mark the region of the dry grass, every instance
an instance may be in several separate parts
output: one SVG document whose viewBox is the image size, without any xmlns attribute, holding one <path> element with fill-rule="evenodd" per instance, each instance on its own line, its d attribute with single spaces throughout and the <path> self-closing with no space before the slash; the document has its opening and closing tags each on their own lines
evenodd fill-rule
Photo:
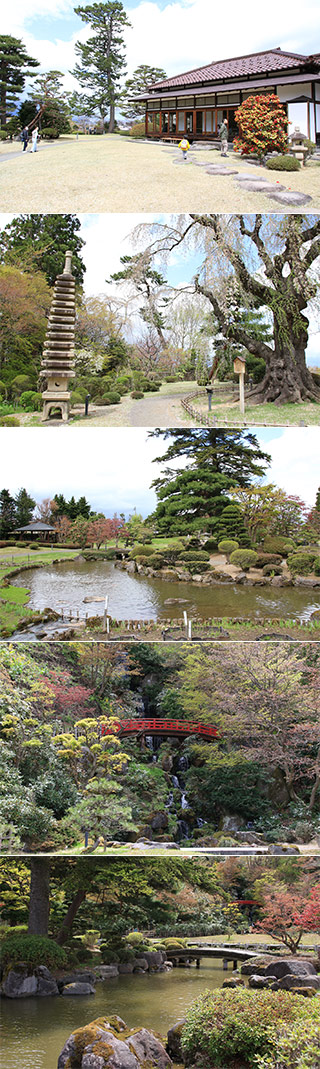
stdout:
<svg viewBox="0 0 320 1069">
<path fill-rule="evenodd" d="M 237 186 L 232 176 L 207 175 L 204 167 L 189 166 L 176 166 L 173 162 L 178 152 L 160 144 L 131 142 L 117 135 L 108 135 L 104 137 L 93 136 L 63 139 L 34 154 L 21 152 L 17 145 L 1 144 L 0 159 L 8 154 L 13 158 L 3 159 L 0 175 L 1 211 L 6 212 L 166 212 L 214 211 L 222 212 L 298 212 L 299 208 L 280 205 L 263 194 L 245 191 Z M 277 181 L 290 189 L 308 193 L 313 197 L 311 204 L 312 212 L 320 212 L 320 167 L 310 162 L 307 167 L 292 173 L 262 172 L 276 187 Z M 227 164 L 235 165 L 238 171 L 261 175 L 261 170 L 230 154 Z M 214 163 L 219 160 L 219 153 L 213 149 L 194 155 L 193 159 Z"/>
</svg>

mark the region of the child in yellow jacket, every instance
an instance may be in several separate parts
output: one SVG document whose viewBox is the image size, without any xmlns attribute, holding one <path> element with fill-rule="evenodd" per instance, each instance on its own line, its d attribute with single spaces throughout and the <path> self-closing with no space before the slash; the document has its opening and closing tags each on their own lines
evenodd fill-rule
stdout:
<svg viewBox="0 0 320 1069">
<path fill-rule="evenodd" d="M 183 159 L 186 161 L 187 159 L 187 153 L 190 147 L 189 141 L 185 136 L 180 142 L 178 147 L 182 150 Z"/>
</svg>

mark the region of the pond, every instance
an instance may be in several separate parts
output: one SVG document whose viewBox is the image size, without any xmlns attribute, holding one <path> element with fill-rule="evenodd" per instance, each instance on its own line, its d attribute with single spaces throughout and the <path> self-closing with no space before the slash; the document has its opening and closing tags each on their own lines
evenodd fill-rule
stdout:
<svg viewBox="0 0 320 1069">
<path fill-rule="evenodd" d="M 203 959 L 201 968 L 175 968 L 169 972 L 140 975 L 126 975 L 98 984 L 95 996 L 20 999 L 14 1000 L 2 999 L 2 1054 L 0 1058 L 1 1069 L 57 1069 L 58 1055 L 70 1033 L 74 1030 L 105 1014 L 119 1013 L 129 1027 L 142 1027 L 151 1028 L 165 1035 L 169 1027 L 182 1017 L 193 1000 L 204 990 L 220 987 L 227 974 L 223 972 L 220 961 L 214 962 Z M 232 967 L 229 963 L 229 976 Z"/>
<path fill-rule="evenodd" d="M 293 587 L 282 588 L 241 586 L 233 583 L 210 587 L 190 582 L 169 582 L 136 574 L 132 575 L 118 568 L 111 562 L 74 560 L 22 572 L 11 581 L 16 585 L 25 585 L 30 591 L 29 607 L 40 612 L 48 607 L 60 612 L 79 612 L 80 617 L 103 614 L 105 594 L 109 594 L 108 611 L 114 619 L 160 620 L 181 618 L 185 607 L 191 616 L 196 614 L 207 619 L 213 617 L 231 617 L 258 618 L 277 617 L 295 620 L 308 620 L 313 611 L 320 608 L 320 588 L 313 589 Z M 179 599 L 180 603 L 171 604 L 171 599 Z M 181 599 L 185 600 L 187 604 L 181 604 Z M 95 598 L 104 599 L 98 602 Z"/>
</svg>

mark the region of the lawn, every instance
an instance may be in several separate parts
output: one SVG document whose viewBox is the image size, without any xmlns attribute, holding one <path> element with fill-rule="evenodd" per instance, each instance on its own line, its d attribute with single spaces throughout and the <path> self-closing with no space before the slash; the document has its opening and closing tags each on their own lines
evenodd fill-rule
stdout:
<svg viewBox="0 0 320 1069">
<path fill-rule="evenodd" d="M 28 609 L 28 591 L 26 587 L 6 585 L 6 582 L 14 571 L 21 566 L 21 568 L 35 567 L 44 564 L 49 564 L 56 561 L 75 557 L 79 553 L 79 549 L 73 550 L 64 550 L 57 547 L 29 552 L 23 547 L 12 546 L 0 549 L 0 637 L 9 638 L 23 622 L 31 621 L 40 615 Z"/>
<path fill-rule="evenodd" d="M 211 148 L 192 153 L 186 165 L 181 164 L 181 156 L 177 148 L 166 144 L 132 140 L 113 134 L 102 136 L 64 137 L 41 147 L 38 153 L 22 153 L 19 145 L 2 143 L 0 147 L 1 176 L 0 181 L 2 212 L 9 212 L 89 212 L 167 212 L 214 211 L 222 213 L 237 212 L 299 212 L 299 206 L 283 205 L 265 194 L 246 191 L 238 186 L 233 175 L 209 175 L 205 168 L 196 166 L 199 161 L 210 164 L 220 162 L 219 150 Z M 313 198 L 307 211 L 320 212 L 319 164 L 310 162 L 298 172 L 273 172 L 252 164 L 230 152 L 226 164 L 239 172 L 266 178 L 277 190 L 277 182 L 289 190 L 308 194 Z"/>
<path fill-rule="evenodd" d="M 226 425 L 231 427 L 248 425 L 253 426 L 265 425 L 288 426 L 297 426 L 320 425 L 320 403 L 304 402 L 300 404 L 283 404 L 279 406 L 274 404 L 254 405 L 248 403 L 245 408 L 245 416 L 243 420 L 240 414 L 239 404 L 233 402 L 228 404 L 215 398 L 213 393 L 210 423 L 219 426 Z M 200 417 L 208 413 L 207 397 L 195 399 L 194 406 Z M 195 425 L 198 420 L 194 419 Z"/>
</svg>

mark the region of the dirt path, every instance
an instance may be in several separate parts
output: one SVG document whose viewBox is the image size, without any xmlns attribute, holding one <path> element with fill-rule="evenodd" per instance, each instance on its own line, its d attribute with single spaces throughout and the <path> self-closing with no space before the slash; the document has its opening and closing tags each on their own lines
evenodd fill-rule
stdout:
<svg viewBox="0 0 320 1069">
<path fill-rule="evenodd" d="M 170 385 L 164 384 L 158 393 L 148 394 L 140 400 L 134 400 L 128 396 L 123 397 L 119 405 L 98 408 L 86 417 L 76 418 L 71 422 L 70 426 L 96 426 L 117 427 L 121 426 L 142 427 L 189 427 L 191 422 L 190 418 L 181 406 L 181 398 L 185 397 L 196 384 L 181 382 Z"/>
</svg>

